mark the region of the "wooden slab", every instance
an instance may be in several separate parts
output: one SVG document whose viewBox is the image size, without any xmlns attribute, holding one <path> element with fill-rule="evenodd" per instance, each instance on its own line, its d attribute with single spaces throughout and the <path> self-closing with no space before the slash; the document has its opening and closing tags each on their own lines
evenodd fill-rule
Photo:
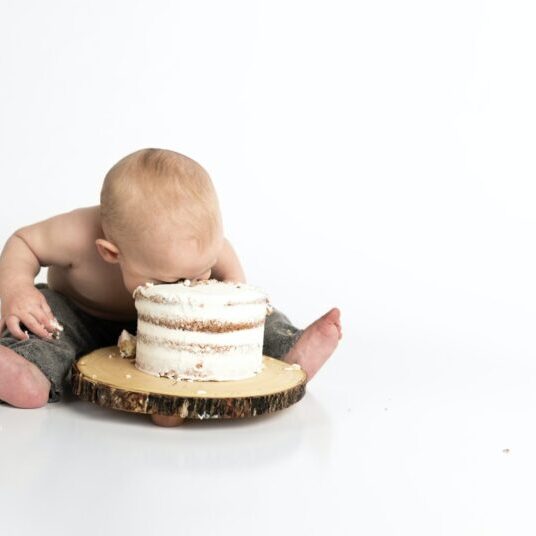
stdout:
<svg viewBox="0 0 536 536">
<path fill-rule="evenodd" d="M 124 411 L 174 417 L 168 421 L 178 424 L 181 419 L 241 418 L 265 414 L 283 409 L 299 401 L 305 395 L 306 373 L 300 368 L 294 368 L 282 361 L 268 356 L 263 357 L 264 369 L 254 377 L 237 381 L 174 381 L 165 377 L 156 377 L 142 372 L 135 368 L 133 359 L 121 358 L 116 346 L 99 349 L 79 359 L 72 367 L 72 381 L 73 393 L 83 399 L 105 407 Z M 167 421 L 163 419 L 152 419 L 159 424 Z"/>
</svg>

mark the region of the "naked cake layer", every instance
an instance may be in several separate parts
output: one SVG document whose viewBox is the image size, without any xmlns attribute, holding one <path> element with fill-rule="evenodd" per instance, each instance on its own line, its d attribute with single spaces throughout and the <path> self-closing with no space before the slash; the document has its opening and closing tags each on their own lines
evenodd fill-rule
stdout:
<svg viewBox="0 0 536 536">
<path fill-rule="evenodd" d="M 265 317 L 269 306 L 267 296 L 261 289 L 242 283 L 220 282 L 216 280 L 193 282 L 187 280 L 181 283 L 161 285 L 147 285 L 136 289 L 134 294 L 138 317 L 136 359 L 136 367 L 143 372 L 159 376 L 169 376 L 176 379 L 209 380 L 219 381 L 245 379 L 258 373 L 262 368 L 262 353 Z"/>
</svg>

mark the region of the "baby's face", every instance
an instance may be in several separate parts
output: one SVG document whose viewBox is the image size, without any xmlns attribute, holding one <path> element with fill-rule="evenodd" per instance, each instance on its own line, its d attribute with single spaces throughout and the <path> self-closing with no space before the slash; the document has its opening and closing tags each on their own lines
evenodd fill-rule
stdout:
<svg viewBox="0 0 536 536">
<path fill-rule="evenodd" d="M 153 245 L 134 255 L 126 253 L 119 256 L 119 262 L 125 287 L 132 294 L 135 288 L 148 282 L 156 284 L 169 283 L 175 283 L 182 279 L 197 280 L 205 280 L 210 279 L 212 267 L 216 264 L 223 246 L 223 236 L 220 236 L 217 241 L 210 245 L 202 252 L 198 252 L 193 243 L 187 243 L 183 241 L 173 244 L 167 243 L 165 247 L 158 248 Z"/>
</svg>

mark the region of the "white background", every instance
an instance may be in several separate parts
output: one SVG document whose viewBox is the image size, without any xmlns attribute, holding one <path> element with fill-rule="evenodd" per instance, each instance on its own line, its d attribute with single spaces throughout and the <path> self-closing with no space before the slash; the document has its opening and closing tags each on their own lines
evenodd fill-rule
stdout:
<svg viewBox="0 0 536 536">
<path fill-rule="evenodd" d="M 201 1 L 12 2 L 0 1 L 0 238 L 3 242 L 18 227 L 76 207 L 96 204 L 104 173 L 121 157 L 141 147 L 167 147 L 194 157 L 210 172 L 220 197 L 227 236 L 240 256 L 249 282 L 263 287 L 296 325 L 303 328 L 334 305 L 340 307 L 344 336 L 331 359 L 308 386 L 305 399 L 285 411 L 248 422 L 200 422 L 174 429 L 157 428 L 141 416 L 106 410 L 72 398 L 34 411 L 0 406 L 0 530 L 5 534 L 171 533 L 192 534 L 320 534 L 415 535 L 534 534 L 533 494 L 536 471 L 535 253 L 536 17 L 532 1 L 414 1 L 319 2 Z"/>
</svg>

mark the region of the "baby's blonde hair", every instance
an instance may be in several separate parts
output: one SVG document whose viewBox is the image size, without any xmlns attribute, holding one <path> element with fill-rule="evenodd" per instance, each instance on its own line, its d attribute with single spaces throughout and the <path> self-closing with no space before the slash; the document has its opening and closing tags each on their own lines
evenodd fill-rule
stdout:
<svg viewBox="0 0 536 536">
<path fill-rule="evenodd" d="M 200 251 L 213 242 L 222 223 L 217 195 L 210 177 L 205 169 L 199 164 L 185 155 L 166 149 L 146 148 L 127 155 L 114 165 L 105 176 L 100 198 L 101 221 L 103 230 L 111 241 L 137 243 L 146 238 L 151 238 L 152 231 L 166 229 L 170 223 L 177 226 L 177 235 L 185 239 L 195 239 Z"/>
</svg>

